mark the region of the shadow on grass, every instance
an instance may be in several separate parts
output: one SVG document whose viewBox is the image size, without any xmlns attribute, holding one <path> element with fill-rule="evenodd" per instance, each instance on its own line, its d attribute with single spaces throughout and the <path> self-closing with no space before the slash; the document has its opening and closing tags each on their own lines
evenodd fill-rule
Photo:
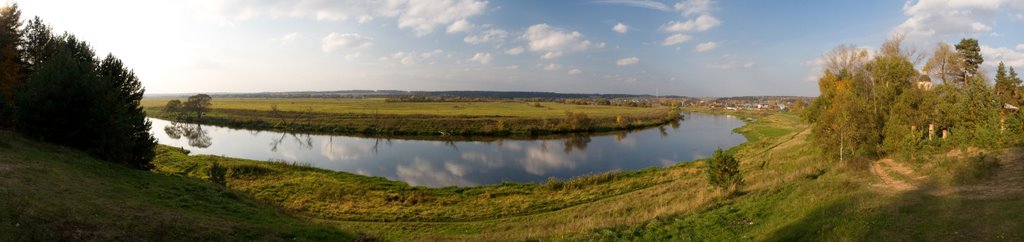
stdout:
<svg viewBox="0 0 1024 242">
<path fill-rule="evenodd" d="M 830 241 L 841 240 L 864 241 L 987 241 L 1016 240 L 1024 237 L 1024 198 L 1017 188 L 1005 193 L 978 195 L 975 190 L 964 189 L 964 185 L 950 186 L 930 178 L 918 184 L 915 189 L 900 193 L 879 190 L 861 192 L 845 199 L 840 199 L 818 208 L 806 216 L 775 231 L 765 240 L 774 241 Z M 1000 171 L 996 171 L 976 180 L 972 188 L 979 187 L 998 190 L 1008 186 L 1021 186 L 1021 184 L 992 181 L 998 176 L 1019 175 Z M 979 172 L 969 166 L 957 166 L 952 177 L 975 176 Z M 1020 154 L 1011 154 L 1010 157 L 1020 157 Z M 1008 151 L 1020 153 L 1020 149 Z M 974 162 L 968 159 L 959 162 Z M 1009 162 L 1023 162 L 1016 160 Z"/>
</svg>

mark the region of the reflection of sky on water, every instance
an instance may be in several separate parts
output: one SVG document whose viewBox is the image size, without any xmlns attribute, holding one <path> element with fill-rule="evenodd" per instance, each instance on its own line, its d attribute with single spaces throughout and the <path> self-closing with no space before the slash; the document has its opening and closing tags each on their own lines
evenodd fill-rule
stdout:
<svg viewBox="0 0 1024 242">
<path fill-rule="evenodd" d="M 742 121 L 731 116 L 717 116 L 689 112 L 679 126 L 672 125 L 626 133 L 592 136 L 572 136 L 556 139 L 537 140 L 467 141 L 454 142 L 366 138 L 339 136 L 289 134 L 275 132 L 240 130 L 213 126 L 175 125 L 168 121 L 153 119 L 153 132 L 161 144 L 187 148 L 194 154 L 210 154 L 259 160 L 269 160 L 307 163 L 316 167 L 371 176 L 379 176 L 412 184 L 432 187 L 453 186 L 472 186 L 505 182 L 541 182 L 550 177 L 566 178 L 605 171 L 641 169 L 652 166 L 664 167 L 678 162 L 708 157 L 717 146 L 725 149 L 743 142 L 745 138 L 731 131 L 743 125 Z M 194 136 L 201 128 L 202 137 L 189 137 L 181 134 L 187 130 Z"/>
</svg>

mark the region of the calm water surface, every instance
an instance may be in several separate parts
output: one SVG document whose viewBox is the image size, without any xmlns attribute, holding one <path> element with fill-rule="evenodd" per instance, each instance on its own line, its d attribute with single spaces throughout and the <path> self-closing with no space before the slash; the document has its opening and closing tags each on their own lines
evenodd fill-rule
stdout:
<svg viewBox="0 0 1024 242">
<path fill-rule="evenodd" d="M 742 121 L 732 116 L 685 113 L 685 120 L 679 123 L 625 133 L 598 135 L 584 135 L 532 140 L 470 141 L 435 141 L 367 138 L 343 136 L 294 134 L 266 131 L 257 131 L 202 125 L 176 123 L 153 118 L 152 132 L 161 144 L 185 148 L 196 154 L 208 154 L 259 160 L 283 161 L 304 163 L 321 168 L 370 176 L 378 176 L 411 184 L 430 187 L 486 185 L 504 182 L 543 182 L 551 176 L 564 179 L 587 174 L 618 170 L 635 170 L 653 166 L 662 167 L 709 156 L 718 147 L 726 149 L 744 142 L 746 138 L 731 131 L 743 125 Z"/>
</svg>

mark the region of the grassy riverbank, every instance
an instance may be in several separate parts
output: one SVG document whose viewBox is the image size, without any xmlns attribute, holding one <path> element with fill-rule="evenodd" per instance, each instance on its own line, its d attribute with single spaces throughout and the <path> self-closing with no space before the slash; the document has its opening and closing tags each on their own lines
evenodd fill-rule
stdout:
<svg viewBox="0 0 1024 242">
<path fill-rule="evenodd" d="M 678 120 L 678 116 L 670 108 L 648 108 L 615 106 L 581 105 L 547 102 L 492 101 L 480 102 L 387 102 L 383 99 L 303 99 L 281 98 L 218 98 L 213 101 L 212 111 L 200 123 L 248 129 L 344 134 L 416 136 L 436 136 L 442 134 L 461 136 L 530 136 L 574 132 L 595 132 L 641 128 L 664 124 Z M 169 99 L 146 99 L 141 102 L 149 116 L 164 119 L 173 119 L 173 115 L 161 110 Z"/>
<path fill-rule="evenodd" d="M 105 224 L 124 210 L 119 207 L 91 205 L 89 212 L 77 212 L 79 201 L 102 198 L 112 204 L 124 203 L 143 207 L 132 211 L 176 211 L 198 222 L 171 226 L 183 231 L 198 230 L 201 237 L 221 228 L 205 221 L 229 221 L 242 231 L 260 230 L 272 222 L 262 221 L 270 217 L 282 226 L 266 228 L 268 234 L 331 235 L 342 230 L 390 241 L 427 240 L 642 240 L 896 240 L 1010 240 L 1024 236 L 1024 169 L 1023 148 L 988 151 L 973 149 L 942 152 L 917 161 L 883 160 L 828 161 L 820 159 L 808 136 L 807 126 L 794 114 L 746 112 L 734 114 L 752 121 L 737 130 L 751 140 L 730 150 L 740 159 L 745 182 L 738 194 L 728 195 L 707 185 L 700 160 L 670 167 L 602 174 L 538 184 L 505 184 L 466 188 L 436 188 L 412 187 L 400 182 L 300 166 L 204 155 L 188 156 L 173 148 L 161 147 L 156 162 L 156 174 L 134 171 L 80 157 L 80 153 L 17 139 L 1 151 L 14 159 L 0 159 L 4 196 L 24 198 L 19 202 L 0 203 L 6 217 L 18 214 L 20 221 L 47 221 L 56 217 L 23 212 L 17 205 L 69 213 L 82 224 Z M 71 170 L 66 172 L 103 175 L 103 184 L 132 184 L 139 179 L 168 180 L 175 184 L 155 183 L 139 191 L 116 190 L 124 194 L 95 193 L 91 188 L 82 193 L 57 194 L 80 187 L 79 179 L 63 179 L 45 184 L 42 192 L 30 189 L 27 181 L 54 177 L 35 170 Z M 217 193 L 215 185 L 202 181 L 213 161 L 227 167 L 227 190 Z M 239 198 L 210 201 L 178 198 L 203 197 L 227 193 Z M 11 224 L 0 224 L 0 232 L 14 231 L 22 235 L 31 235 L 41 230 L 19 230 Z M 43 195 L 58 197 L 43 205 L 29 205 L 41 197 L 23 195 L 51 191 Z M 128 231 L 147 238 L 146 230 L 112 226 L 111 231 Z M 167 198 L 146 195 L 153 191 L 176 191 Z M 246 232 L 250 237 L 267 238 L 256 232 Z"/>
</svg>

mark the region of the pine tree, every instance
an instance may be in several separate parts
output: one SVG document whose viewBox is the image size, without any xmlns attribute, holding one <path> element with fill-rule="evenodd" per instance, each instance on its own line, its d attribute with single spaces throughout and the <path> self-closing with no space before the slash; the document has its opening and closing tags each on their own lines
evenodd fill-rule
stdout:
<svg viewBox="0 0 1024 242">
<path fill-rule="evenodd" d="M 145 91 L 134 72 L 124 67 L 122 61 L 109 54 L 99 65 L 97 73 L 106 93 L 104 94 L 106 102 L 102 106 L 112 108 L 108 116 L 111 127 L 115 127 L 117 142 L 111 144 L 111 150 L 118 154 L 113 160 L 118 161 L 135 168 L 144 169 L 150 168 L 149 163 L 155 155 L 154 150 L 156 142 L 150 133 L 151 122 L 146 119 L 146 115 L 140 104 Z"/>
<path fill-rule="evenodd" d="M 24 47 L 23 56 L 25 71 L 27 75 L 31 75 L 31 73 L 38 69 L 41 64 L 46 61 L 47 57 L 56 51 L 54 49 L 57 41 L 54 37 L 51 27 L 45 24 L 39 17 L 36 17 L 28 21 L 22 32 L 24 39 Z"/>
<path fill-rule="evenodd" d="M 80 149 L 96 157 L 140 169 L 149 169 L 154 154 L 155 140 L 149 132 L 151 124 L 145 118 L 145 114 L 140 104 L 144 91 L 138 79 L 131 70 L 126 69 L 121 61 L 111 55 L 99 62 L 90 46 L 71 35 L 53 38 L 53 53 L 48 53 L 46 61 L 39 62 L 25 86 L 16 96 L 18 107 L 16 129 L 24 135 L 45 141 Z"/>
<path fill-rule="evenodd" d="M 1013 105 L 1018 105 L 1017 101 L 1018 97 L 1016 97 L 1017 93 L 1017 84 L 1015 84 L 1013 79 L 1008 76 L 1006 68 L 1003 62 L 1000 62 L 997 67 L 995 79 L 995 93 L 999 98 L 1001 102 L 1006 103 Z"/>
<path fill-rule="evenodd" d="M 22 71 L 23 67 L 20 51 L 23 42 L 20 30 L 21 23 L 20 18 L 21 13 L 17 4 L 6 6 L 0 6 L 0 100 L 0 127 L 7 127 L 12 123 L 11 116 L 14 107 L 10 105 L 13 101 L 14 93 L 23 85 L 25 78 Z"/>
<path fill-rule="evenodd" d="M 965 62 L 964 69 L 965 80 L 969 80 L 978 75 L 978 71 L 980 66 L 984 61 L 977 39 L 969 38 L 961 40 L 955 47 L 958 52 Z"/>
</svg>

